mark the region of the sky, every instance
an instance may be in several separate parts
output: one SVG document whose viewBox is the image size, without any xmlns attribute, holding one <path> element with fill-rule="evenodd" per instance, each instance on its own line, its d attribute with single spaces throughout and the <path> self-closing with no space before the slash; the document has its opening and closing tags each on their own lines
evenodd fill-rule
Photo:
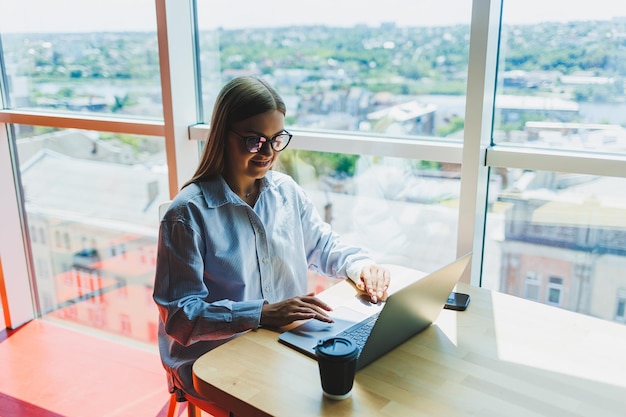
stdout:
<svg viewBox="0 0 626 417">
<path fill-rule="evenodd" d="M 382 0 L 378 4 L 361 0 L 317 0 L 306 2 L 299 0 L 197 0 L 201 28 L 214 27 L 218 25 L 228 28 L 323 24 L 334 26 L 351 26 L 355 24 L 377 25 L 383 22 L 394 22 L 400 26 L 446 25 L 471 22 L 471 0 Z M 61 31 L 84 32 L 130 30 L 153 31 L 157 28 L 153 0 L 0 0 L 0 33 L 15 32 L 57 32 Z M 546 21 L 559 21 L 607 19 L 617 16 L 626 16 L 626 0 L 601 0 L 583 1 L 561 0 L 505 0 L 503 10 L 505 22 L 513 24 Z"/>
</svg>

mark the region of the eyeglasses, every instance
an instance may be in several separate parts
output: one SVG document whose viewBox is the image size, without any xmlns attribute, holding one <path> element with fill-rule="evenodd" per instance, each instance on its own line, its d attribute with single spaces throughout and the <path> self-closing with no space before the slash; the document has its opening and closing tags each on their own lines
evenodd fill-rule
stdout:
<svg viewBox="0 0 626 417">
<path fill-rule="evenodd" d="M 245 137 L 231 130 L 231 132 L 243 140 L 245 144 L 247 150 L 251 153 L 256 153 L 260 152 L 264 144 L 268 142 L 274 151 L 279 152 L 285 149 L 289 143 L 293 135 L 285 131 L 277 134 L 268 139 L 263 136 L 251 136 Z"/>
</svg>

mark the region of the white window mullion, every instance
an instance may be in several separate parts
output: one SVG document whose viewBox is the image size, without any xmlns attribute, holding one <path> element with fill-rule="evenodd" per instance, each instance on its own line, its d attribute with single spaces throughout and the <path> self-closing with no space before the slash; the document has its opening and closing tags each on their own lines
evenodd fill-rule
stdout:
<svg viewBox="0 0 626 417">
<path fill-rule="evenodd" d="M 469 279 L 472 284 L 480 285 L 484 235 L 486 218 L 489 169 L 485 163 L 485 152 L 491 142 L 498 50 L 499 31 L 501 15 L 501 0 L 474 0 L 472 13 L 466 101 L 463 158 L 461 176 L 461 190 L 460 194 L 457 251 L 458 256 L 470 251 L 474 253 L 470 278 L 464 277 L 465 282 Z"/>
<path fill-rule="evenodd" d="M 626 155 L 619 155 L 604 153 L 595 153 L 575 151 L 566 151 L 550 149 L 538 149 L 518 147 L 503 145 L 495 146 L 487 150 L 487 165 L 494 167 L 501 167 L 545 171 L 565 172 L 601 176 L 626 177 Z"/>
<path fill-rule="evenodd" d="M 194 11 L 192 1 L 170 0 L 156 0 L 156 8 L 160 66 L 163 102 L 165 139 L 170 190 L 170 195 L 172 199 L 183 183 L 190 179 L 195 170 L 199 155 L 197 142 L 189 140 L 188 126 L 197 123 L 195 70 L 194 57 L 195 52 L 191 22 Z"/>
</svg>

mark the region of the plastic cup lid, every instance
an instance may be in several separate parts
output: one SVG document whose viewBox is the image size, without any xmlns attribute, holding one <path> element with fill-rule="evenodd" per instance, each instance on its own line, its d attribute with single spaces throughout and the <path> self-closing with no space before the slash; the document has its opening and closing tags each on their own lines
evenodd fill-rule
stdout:
<svg viewBox="0 0 626 417">
<path fill-rule="evenodd" d="M 326 357 L 347 358 L 357 354 L 358 352 L 358 348 L 351 340 L 344 338 L 335 337 L 331 338 L 325 339 L 319 341 L 316 347 L 317 353 Z"/>
</svg>

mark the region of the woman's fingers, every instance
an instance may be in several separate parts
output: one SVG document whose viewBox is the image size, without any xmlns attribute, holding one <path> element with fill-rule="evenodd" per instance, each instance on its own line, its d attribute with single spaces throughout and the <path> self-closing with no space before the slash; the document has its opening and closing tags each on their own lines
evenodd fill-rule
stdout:
<svg viewBox="0 0 626 417">
<path fill-rule="evenodd" d="M 263 305 L 261 315 L 261 324 L 268 326 L 280 326 L 288 324 L 294 321 L 314 318 L 321 321 L 332 323 L 333 319 L 329 316 L 327 312 L 333 310 L 330 306 L 312 295 L 306 295 L 308 296 L 296 297 L 277 303 Z"/>
<path fill-rule="evenodd" d="M 375 303 L 379 300 L 383 300 L 386 296 L 390 281 L 390 274 L 387 269 L 376 265 L 371 265 L 371 266 L 363 268 L 361 275 L 362 287 L 361 289 L 367 292 L 370 297 L 372 302 Z"/>
</svg>

